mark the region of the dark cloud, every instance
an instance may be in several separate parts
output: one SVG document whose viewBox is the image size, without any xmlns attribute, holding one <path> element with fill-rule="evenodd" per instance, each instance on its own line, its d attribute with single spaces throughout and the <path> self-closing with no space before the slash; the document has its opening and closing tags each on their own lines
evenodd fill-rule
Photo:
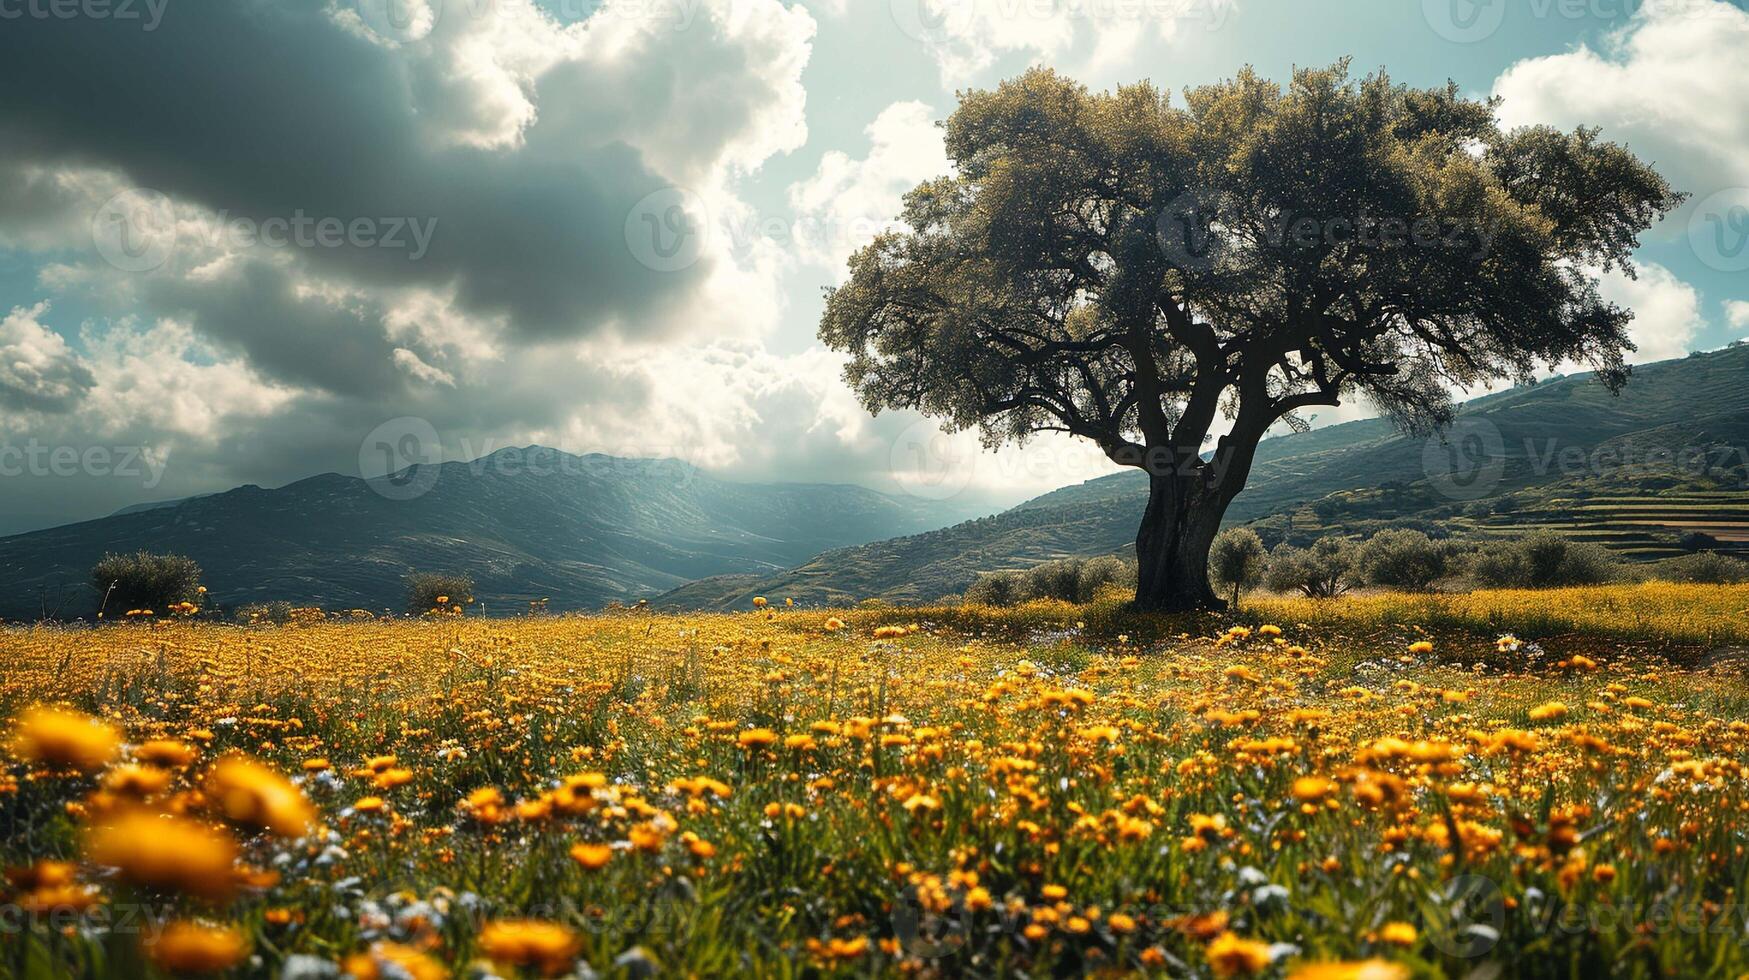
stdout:
<svg viewBox="0 0 1749 980">
<path fill-rule="evenodd" d="M 655 330 L 708 270 L 705 262 L 678 272 L 655 272 L 636 261 L 624 244 L 625 218 L 639 198 L 673 183 L 613 132 L 592 133 L 589 87 L 570 88 L 566 129 L 543 120 L 532 123 L 525 145 L 489 149 L 451 144 L 422 124 L 409 57 L 347 29 L 317 0 L 226 0 L 173 4 L 152 33 L 124 20 L 48 19 L 9 22 L 0 33 L 0 85 L 17 96 L 0 101 L 0 138 L 25 158 L 122 170 L 135 184 L 251 222 L 290 217 L 436 220 L 428 253 L 414 262 L 408 249 L 344 246 L 299 250 L 312 267 L 368 284 L 453 289 L 461 305 L 476 314 L 506 317 L 512 331 L 534 336 L 582 336 L 618 325 Z M 613 119 L 628 110 L 616 105 L 603 116 Z M 636 93 L 602 93 L 619 100 Z"/>
</svg>

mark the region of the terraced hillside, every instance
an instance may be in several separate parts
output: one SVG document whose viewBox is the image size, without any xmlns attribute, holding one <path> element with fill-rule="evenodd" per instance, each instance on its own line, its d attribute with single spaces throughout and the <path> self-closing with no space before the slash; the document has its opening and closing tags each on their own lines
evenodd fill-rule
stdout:
<svg viewBox="0 0 1749 980">
<path fill-rule="evenodd" d="M 1637 561 L 1677 555 L 1692 532 L 1710 535 L 1720 550 L 1749 552 L 1749 352 L 1748 345 L 1637 367 L 1633 379 L 1618 397 L 1581 374 L 1491 395 L 1469 403 L 1450 439 L 1407 438 L 1382 419 L 1364 420 L 1267 440 L 1261 445 L 1250 485 L 1229 510 L 1229 523 L 1252 525 L 1268 543 L 1305 543 L 1327 534 L 1366 534 L 1389 526 L 1418 526 L 1438 535 L 1506 536 L 1541 527 L 1606 545 Z M 681 587 L 660 600 L 668 606 L 717 608 L 741 605 L 755 595 L 790 596 L 809 603 L 838 603 L 870 597 L 913 602 L 963 590 L 981 571 L 1028 566 L 1052 558 L 1113 553 L 1132 542 L 1146 489 L 1142 474 L 1129 471 L 1047 493 L 996 517 L 935 531 L 832 551 L 789 571 L 704 580 Z"/>
</svg>

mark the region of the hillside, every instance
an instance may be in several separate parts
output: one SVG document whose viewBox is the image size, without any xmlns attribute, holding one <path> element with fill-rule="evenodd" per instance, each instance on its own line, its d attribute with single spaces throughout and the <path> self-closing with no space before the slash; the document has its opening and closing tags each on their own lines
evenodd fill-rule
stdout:
<svg viewBox="0 0 1749 980">
<path fill-rule="evenodd" d="M 597 455 L 578 457 L 530 446 L 468 463 L 443 463 L 429 492 L 410 500 L 391 500 L 366 480 L 329 473 L 270 490 L 253 486 L 119 513 L 106 518 L 0 539 L 0 618 L 90 615 L 98 601 L 86 578 L 93 563 L 106 551 L 167 550 L 189 555 L 201 564 L 214 601 L 231 608 L 251 601 L 282 600 L 331 608 L 400 608 L 402 578 L 412 569 L 470 573 L 489 612 L 525 608 L 528 600 L 551 596 L 553 609 L 596 608 L 609 601 L 651 597 L 699 576 L 781 570 L 830 549 L 941 525 L 964 515 L 947 505 L 842 485 L 733 483 L 673 460 L 629 460 Z M 528 466 L 537 453 L 545 465 Z"/>
<path fill-rule="evenodd" d="M 1749 550 L 1749 370 L 1749 347 L 1741 346 L 1638 367 L 1623 394 L 1614 397 L 1584 373 L 1482 397 L 1467 404 L 1451 443 L 1406 437 L 1382 419 L 1362 420 L 1269 439 L 1261 445 L 1250 484 L 1229 510 L 1229 523 L 1252 525 L 1269 542 L 1305 543 L 1327 533 L 1366 533 L 1384 526 L 1418 526 L 1438 534 L 1506 535 L 1543 527 L 1607 545 L 1636 560 L 1677 554 L 1682 534 L 1696 530 L 1711 535 L 1723 549 Z M 761 593 L 818 605 L 871 597 L 908 602 L 961 591 L 982 571 L 1026 566 L 1050 558 L 1113 553 L 1131 545 L 1145 494 L 1145 478 L 1133 470 L 1053 491 L 1002 514 L 935 531 L 836 550 L 782 573 L 689 583 L 659 600 L 670 607 L 734 607 Z M 1469 460 L 1482 482 L 1468 481 L 1454 460 Z"/>
</svg>

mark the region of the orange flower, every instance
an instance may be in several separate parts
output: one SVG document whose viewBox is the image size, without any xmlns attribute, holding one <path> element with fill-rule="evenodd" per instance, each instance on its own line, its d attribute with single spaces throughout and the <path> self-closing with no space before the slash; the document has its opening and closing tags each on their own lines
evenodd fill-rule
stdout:
<svg viewBox="0 0 1749 980">
<path fill-rule="evenodd" d="M 211 973 L 227 969 L 244 959 L 249 947 L 242 933 L 235 928 L 207 925 L 186 921 L 177 921 L 169 924 L 157 939 L 144 945 L 147 955 L 162 968 L 177 973 Z"/>
<path fill-rule="evenodd" d="M 88 832 L 85 841 L 85 855 L 94 864 L 117 868 L 124 879 L 146 887 L 180 891 L 215 900 L 228 897 L 234 886 L 233 867 L 238 849 L 232 839 L 181 817 L 165 818 L 136 809 Z"/>
<path fill-rule="evenodd" d="M 1393 921 L 1386 924 L 1379 929 L 1377 935 L 1378 940 L 1384 943 L 1404 947 L 1413 947 L 1418 941 L 1418 933 L 1414 925 L 1407 922 Z"/>
<path fill-rule="evenodd" d="M 268 830 L 283 837 L 294 838 L 306 834 L 313 819 L 314 811 L 299 789 L 270 767 L 242 755 L 232 755 L 220 760 L 209 775 L 205 786 L 207 794 L 216 802 L 229 821 L 250 828 Z"/>
<path fill-rule="evenodd" d="M 778 735 L 770 729 L 764 728 L 755 728 L 741 732 L 737 737 L 737 742 L 742 748 L 755 749 L 768 747 L 778 741 Z"/>
<path fill-rule="evenodd" d="M 141 763 L 169 768 L 179 768 L 193 761 L 198 753 L 196 749 L 181 741 L 172 739 L 152 739 L 141 743 L 134 751 L 134 758 Z"/>
<path fill-rule="evenodd" d="M 1260 973 L 1270 965 L 1271 957 L 1269 947 L 1264 943 L 1245 939 L 1229 931 L 1219 935 L 1206 947 L 1205 954 L 1212 970 L 1220 977 L 1241 976 Z"/>
<path fill-rule="evenodd" d="M 555 976 L 569 969 L 581 946 L 580 939 L 568 928 L 559 924 L 534 920 L 504 920 L 490 923 L 483 928 L 478 939 L 479 948 L 491 960 L 503 964 L 535 968 L 545 976 Z"/>
<path fill-rule="evenodd" d="M 598 870 L 610 863 L 614 852 L 610 845 L 594 843 L 579 843 L 572 846 L 569 852 L 572 859 L 587 870 Z"/>
<path fill-rule="evenodd" d="M 373 945 L 367 953 L 360 953 L 347 957 L 343 966 L 345 974 L 356 980 L 446 980 L 449 973 L 441 964 L 416 949 L 395 943 L 380 942 Z"/>
<path fill-rule="evenodd" d="M 25 710 L 18 719 L 15 728 L 15 751 L 21 759 L 54 767 L 94 773 L 109 763 L 119 751 L 122 739 L 113 725 L 79 712 L 48 706 L 35 706 Z"/>
<path fill-rule="evenodd" d="M 1300 966 L 1290 973 L 1288 980 L 1407 980 L 1411 975 L 1407 968 L 1389 961 L 1375 958 L 1363 961 L 1317 963 Z"/>
</svg>

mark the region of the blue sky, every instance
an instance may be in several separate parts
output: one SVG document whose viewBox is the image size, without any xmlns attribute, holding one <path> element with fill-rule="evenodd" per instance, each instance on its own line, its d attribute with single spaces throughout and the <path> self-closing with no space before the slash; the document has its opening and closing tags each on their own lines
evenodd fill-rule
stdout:
<svg viewBox="0 0 1749 980">
<path fill-rule="evenodd" d="M 1500 95 L 1506 123 L 1597 124 L 1696 196 L 1646 237 L 1639 281 L 1605 280 L 1607 295 L 1635 309 L 1643 360 L 1674 356 L 1749 336 L 1749 256 L 1729 248 L 1749 208 L 1749 12 L 1727 0 L 1086 0 L 241 0 L 223 5 L 157 0 L 126 21 L 94 3 L 54 17 L 19 2 L 0 23 L 0 83 L 35 95 L 0 108 L 0 533 L 100 515 L 130 502 L 372 468 L 372 447 L 414 435 L 420 458 L 471 458 L 511 444 L 684 459 L 738 478 L 843 481 L 958 501 L 973 513 L 1106 471 L 1095 451 L 1050 440 L 993 455 L 902 412 L 871 420 L 837 378 L 840 361 L 813 340 L 823 289 L 837 280 L 847 254 L 892 217 L 902 190 L 947 168 L 934 123 L 952 111 L 955 91 L 986 86 L 1046 63 L 1098 89 L 1144 79 L 1173 90 L 1226 77 L 1248 63 L 1270 77 L 1351 56 L 1357 74 L 1384 67 L 1399 81 Z M 677 215 L 704 232 L 673 255 L 659 247 L 665 221 Z M 123 473 L 113 458 L 130 449 L 144 462 Z M 1347 405 L 1322 423 L 1366 413 Z"/>
</svg>

